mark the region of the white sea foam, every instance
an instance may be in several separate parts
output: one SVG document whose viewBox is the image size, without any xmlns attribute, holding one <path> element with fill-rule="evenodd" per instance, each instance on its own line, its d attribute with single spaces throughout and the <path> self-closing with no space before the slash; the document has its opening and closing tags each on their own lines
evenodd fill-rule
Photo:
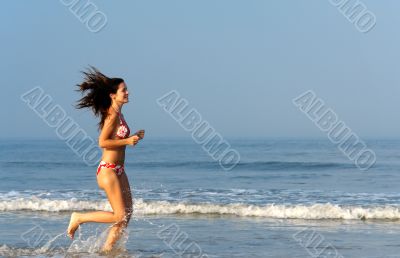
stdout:
<svg viewBox="0 0 400 258">
<path fill-rule="evenodd" d="M 252 205 L 240 203 L 226 204 L 198 203 L 173 202 L 163 201 L 145 201 L 142 199 L 135 199 L 134 206 L 135 215 L 155 215 L 178 214 L 204 214 L 229 215 L 243 217 L 260 217 L 285 219 L 342 219 L 346 220 L 369 219 L 400 219 L 400 206 L 391 205 L 381 206 L 370 206 L 366 207 L 360 206 L 341 206 L 328 203 L 324 204 L 304 205 L 284 205 L 280 204 L 258 205 Z M 104 210 L 111 211 L 111 208 L 107 200 L 101 201 L 78 200 L 73 198 L 68 200 L 54 200 L 32 197 L 30 198 L 20 198 L 0 201 L 0 211 L 36 211 L 53 212 L 70 211 L 93 210 Z"/>
<path fill-rule="evenodd" d="M 0 247 L 0 256 L 3 257 L 17 257 L 34 256 L 38 256 L 43 257 L 43 255 L 48 256 L 54 257 L 61 256 L 59 257 L 64 257 L 65 251 L 63 248 L 54 248 L 50 250 L 48 248 L 42 247 L 21 248 L 8 246 L 4 244 Z"/>
<path fill-rule="evenodd" d="M 65 211 L 88 210 L 111 210 L 110 204 L 106 201 L 97 201 L 79 200 L 75 198 L 60 200 L 45 199 L 43 198 L 32 197 L 28 198 L 17 198 L 9 200 L 0 200 L 0 211 L 39 211 L 56 212 Z"/>
</svg>

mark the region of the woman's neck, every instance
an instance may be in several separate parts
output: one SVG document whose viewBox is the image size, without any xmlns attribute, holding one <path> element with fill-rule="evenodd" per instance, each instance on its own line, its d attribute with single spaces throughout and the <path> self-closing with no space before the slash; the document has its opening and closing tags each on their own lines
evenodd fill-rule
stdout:
<svg viewBox="0 0 400 258">
<path fill-rule="evenodd" d="M 112 105 L 111 103 L 111 108 L 118 113 L 120 113 L 122 109 L 122 105 L 118 105 L 117 103 L 113 103 Z"/>
</svg>

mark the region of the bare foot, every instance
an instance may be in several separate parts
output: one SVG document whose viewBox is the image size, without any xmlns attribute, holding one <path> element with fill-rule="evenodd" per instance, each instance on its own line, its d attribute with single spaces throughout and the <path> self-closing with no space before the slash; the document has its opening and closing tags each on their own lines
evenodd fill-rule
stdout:
<svg viewBox="0 0 400 258">
<path fill-rule="evenodd" d="M 80 224 L 78 218 L 78 213 L 74 212 L 71 215 L 71 217 L 69 225 L 67 231 L 67 235 L 72 239 L 74 238 L 74 234 L 76 230 L 79 226 Z"/>
<path fill-rule="evenodd" d="M 110 254 L 112 250 L 112 246 L 104 245 L 101 250 L 100 253 L 106 255 Z"/>
</svg>

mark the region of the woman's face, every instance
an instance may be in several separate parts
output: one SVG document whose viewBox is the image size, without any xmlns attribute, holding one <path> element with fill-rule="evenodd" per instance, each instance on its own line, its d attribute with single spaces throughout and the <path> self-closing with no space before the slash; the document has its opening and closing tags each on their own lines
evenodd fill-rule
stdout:
<svg viewBox="0 0 400 258">
<path fill-rule="evenodd" d="M 117 92 L 115 94 L 111 94 L 113 95 L 112 98 L 113 100 L 119 103 L 124 104 L 129 102 L 129 95 L 126 84 L 123 82 L 119 84 Z"/>
</svg>

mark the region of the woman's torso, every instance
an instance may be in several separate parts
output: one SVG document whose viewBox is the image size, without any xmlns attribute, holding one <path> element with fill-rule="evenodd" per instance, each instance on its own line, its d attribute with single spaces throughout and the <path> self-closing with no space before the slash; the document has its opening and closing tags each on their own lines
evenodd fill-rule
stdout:
<svg viewBox="0 0 400 258">
<path fill-rule="evenodd" d="M 103 151 L 102 160 L 108 162 L 116 164 L 124 164 L 125 156 L 125 152 L 126 146 L 121 146 L 123 147 L 111 148 L 103 148 Z M 124 139 L 129 137 L 130 131 L 129 127 L 126 122 L 122 114 L 123 113 L 118 113 L 118 123 L 115 127 L 112 135 L 113 135 L 111 139 L 115 140 Z"/>
</svg>

